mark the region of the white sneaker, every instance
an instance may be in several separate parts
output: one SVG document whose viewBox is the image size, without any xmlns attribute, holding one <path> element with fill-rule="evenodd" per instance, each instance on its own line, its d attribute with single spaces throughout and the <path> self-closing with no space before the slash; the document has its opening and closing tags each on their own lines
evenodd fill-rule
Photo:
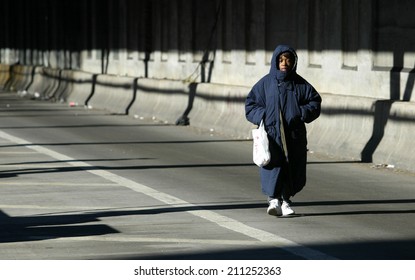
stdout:
<svg viewBox="0 0 415 280">
<path fill-rule="evenodd" d="M 281 206 L 282 216 L 287 216 L 296 214 L 295 213 L 295 211 L 291 208 L 289 203 L 285 201 L 284 200 Z"/>
<path fill-rule="evenodd" d="M 269 206 L 267 210 L 267 213 L 270 215 L 277 216 L 281 216 L 282 214 L 281 205 L 279 200 L 277 199 L 273 199 L 269 201 Z"/>
</svg>

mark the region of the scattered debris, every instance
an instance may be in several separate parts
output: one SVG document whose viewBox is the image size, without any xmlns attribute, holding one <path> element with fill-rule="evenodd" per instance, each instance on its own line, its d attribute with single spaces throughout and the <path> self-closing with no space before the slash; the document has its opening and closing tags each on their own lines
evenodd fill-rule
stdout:
<svg viewBox="0 0 415 280">
<path fill-rule="evenodd" d="M 390 169 L 394 169 L 395 167 L 394 165 L 388 164 L 376 164 L 370 167 L 378 169 L 385 169 L 383 168 Z"/>
</svg>

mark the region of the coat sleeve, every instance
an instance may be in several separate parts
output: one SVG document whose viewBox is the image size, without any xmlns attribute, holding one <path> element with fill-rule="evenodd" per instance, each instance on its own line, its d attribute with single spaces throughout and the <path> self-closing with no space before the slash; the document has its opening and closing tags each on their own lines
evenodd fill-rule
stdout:
<svg viewBox="0 0 415 280">
<path fill-rule="evenodd" d="M 305 123 L 309 123 L 313 121 L 319 117 L 321 109 L 321 104 L 322 100 L 320 95 L 319 94 L 314 88 L 314 87 L 309 84 L 307 84 L 306 95 L 306 103 L 300 105 L 301 114 L 301 118 Z"/>
<path fill-rule="evenodd" d="M 265 97 L 265 93 L 261 84 L 261 82 L 258 82 L 251 90 L 248 95 L 245 102 L 245 113 L 247 120 L 256 125 L 259 125 L 261 121 L 264 117 L 266 109 Z"/>
</svg>

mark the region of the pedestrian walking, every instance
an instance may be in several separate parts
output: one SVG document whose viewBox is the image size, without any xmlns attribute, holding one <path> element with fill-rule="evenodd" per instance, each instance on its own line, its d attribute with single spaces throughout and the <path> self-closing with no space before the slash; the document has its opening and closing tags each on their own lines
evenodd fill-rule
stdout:
<svg viewBox="0 0 415 280">
<path fill-rule="evenodd" d="M 276 216 L 286 216 L 296 214 L 291 205 L 291 198 L 303 189 L 306 183 L 307 141 L 307 135 L 305 123 L 310 123 L 319 117 L 321 106 L 321 97 L 311 84 L 309 83 L 296 72 L 298 58 L 295 50 L 287 45 L 280 45 L 274 50 L 269 73 L 263 77 L 253 86 L 246 99 L 245 105 L 246 119 L 257 126 L 263 119 L 269 142 L 269 148 L 271 155 L 271 160 L 267 165 L 260 168 L 260 179 L 262 192 L 268 197 L 268 204 L 267 213 Z"/>
</svg>

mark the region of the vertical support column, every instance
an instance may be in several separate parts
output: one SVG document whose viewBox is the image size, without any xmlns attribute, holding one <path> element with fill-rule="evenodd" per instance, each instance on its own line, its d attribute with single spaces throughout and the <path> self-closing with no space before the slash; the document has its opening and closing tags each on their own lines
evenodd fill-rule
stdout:
<svg viewBox="0 0 415 280">
<path fill-rule="evenodd" d="M 265 20 L 263 16 L 265 9 L 265 0 L 256 0 L 258 1 L 250 0 L 246 0 L 246 8 L 245 12 L 246 16 L 246 21 L 245 25 L 246 35 L 245 37 L 246 41 L 246 64 L 256 64 L 258 60 L 257 53 L 258 55 L 259 51 L 264 49 L 265 39 L 264 32 L 260 32 L 264 29 L 265 24 Z"/>
<path fill-rule="evenodd" d="M 343 0 L 325 0 L 324 3 L 324 15 L 323 13 L 324 21 L 324 37 L 325 47 L 323 51 L 322 61 L 324 70 L 334 74 L 333 70 L 338 71 L 342 66 L 342 59 L 341 55 L 342 43 L 342 26 L 341 21 L 342 17 L 341 2 Z"/>
<path fill-rule="evenodd" d="M 169 29 L 168 36 L 168 44 L 169 58 L 168 58 L 177 68 L 179 59 L 178 55 L 179 51 L 177 50 L 179 49 L 178 40 L 179 36 L 178 32 L 179 24 L 178 26 L 179 19 L 178 4 L 178 0 L 169 0 L 170 6 L 168 27 Z M 179 72 L 172 69 L 171 68 L 172 73 L 172 77 L 176 78 L 178 78 L 174 76 Z"/>
<path fill-rule="evenodd" d="M 361 23 L 359 4 L 360 1 L 356 0 L 342 0 L 342 34 L 343 32 L 342 41 L 342 69 L 347 70 L 357 70 L 358 67 L 357 62 L 357 57 L 358 45 L 360 36 L 359 32 Z"/>
<path fill-rule="evenodd" d="M 314 68 L 322 68 L 322 54 L 324 42 L 323 31 L 324 21 L 323 12 L 325 8 L 323 5 L 323 0 L 315 0 L 314 5 L 308 4 L 308 24 L 309 28 L 307 34 L 308 32 L 308 39 L 307 46 L 309 51 L 309 55 L 308 66 Z"/>
<path fill-rule="evenodd" d="M 160 49 L 161 55 L 160 60 L 161 62 L 165 62 L 168 60 L 169 44 L 170 19 L 171 5 L 172 2 L 168 0 L 160 0 L 161 4 L 159 8 L 160 28 L 160 32 L 158 32 L 158 33 L 160 37 Z"/>
<path fill-rule="evenodd" d="M 178 30 L 178 38 L 179 60 L 181 62 L 189 62 L 189 58 L 192 48 L 192 41 L 191 34 L 193 34 L 192 15 L 192 9 L 193 3 L 186 0 L 178 0 L 178 23 L 179 21 Z"/>
<path fill-rule="evenodd" d="M 359 27 L 358 36 L 359 47 L 357 51 L 358 63 L 358 69 L 365 73 L 370 73 L 373 69 L 373 51 L 372 53 L 373 45 L 373 26 L 374 28 L 373 19 L 373 6 L 372 1 L 359 1 Z"/>
<path fill-rule="evenodd" d="M 221 24 L 222 22 L 221 39 L 222 61 L 222 63 L 232 64 L 232 59 L 233 33 L 233 22 L 232 18 L 233 14 L 233 0 L 222 1 L 222 19 Z"/>
<path fill-rule="evenodd" d="M 265 6 L 264 14 L 266 18 L 265 23 L 265 32 L 266 36 L 265 41 L 265 45 L 267 52 L 266 60 L 269 65 L 271 60 L 273 51 L 277 45 L 284 44 L 292 45 L 294 48 L 297 44 L 297 17 L 298 1 L 296 0 L 287 1 L 279 0 L 267 0 Z M 300 9 L 304 9 L 302 5 Z"/>
</svg>

